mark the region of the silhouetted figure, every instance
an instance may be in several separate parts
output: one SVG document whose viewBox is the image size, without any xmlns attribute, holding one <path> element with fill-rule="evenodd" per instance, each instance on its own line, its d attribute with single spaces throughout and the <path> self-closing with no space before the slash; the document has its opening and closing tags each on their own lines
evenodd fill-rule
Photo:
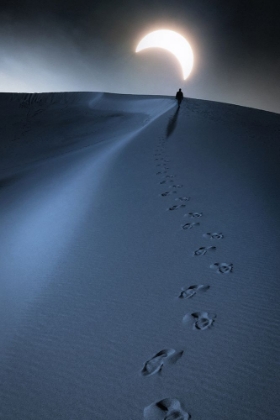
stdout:
<svg viewBox="0 0 280 420">
<path fill-rule="evenodd" d="M 180 105 L 183 99 L 183 92 L 181 91 L 181 87 L 178 92 L 176 94 L 176 98 L 178 103 L 178 107 L 180 107 Z"/>
</svg>

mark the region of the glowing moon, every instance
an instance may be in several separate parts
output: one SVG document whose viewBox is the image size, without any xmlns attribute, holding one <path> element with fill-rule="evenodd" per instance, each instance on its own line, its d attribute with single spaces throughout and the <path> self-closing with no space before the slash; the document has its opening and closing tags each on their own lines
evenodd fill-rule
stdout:
<svg viewBox="0 0 280 420">
<path fill-rule="evenodd" d="M 175 31 L 167 30 L 158 30 L 150 33 L 143 38 L 139 43 L 135 51 L 138 52 L 148 48 L 162 48 L 172 53 L 178 60 L 181 66 L 183 73 L 183 78 L 184 80 L 188 77 L 191 72 L 193 65 L 194 58 L 193 57 L 193 53 L 190 45 L 186 39 Z"/>
</svg>

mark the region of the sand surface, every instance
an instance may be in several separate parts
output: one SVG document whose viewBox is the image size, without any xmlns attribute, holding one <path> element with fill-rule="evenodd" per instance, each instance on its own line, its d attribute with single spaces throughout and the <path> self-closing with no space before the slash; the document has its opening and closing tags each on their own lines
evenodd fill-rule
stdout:
<svg viewBox="0 0 280 420">
<path fill-rule="evenodd" d="M 177 419 L 210 420 L 278 420 L 280 416 L 280 282 L 280 196 L 279 191 L 280 115 L 229 105 L 185 98 L 179 110 L 173 98 L 93 93 L 65 93 L 33 95 L 0 94 L 0 233 L 0 300 L 0 420 L 173 420 Z"/>
</svg>

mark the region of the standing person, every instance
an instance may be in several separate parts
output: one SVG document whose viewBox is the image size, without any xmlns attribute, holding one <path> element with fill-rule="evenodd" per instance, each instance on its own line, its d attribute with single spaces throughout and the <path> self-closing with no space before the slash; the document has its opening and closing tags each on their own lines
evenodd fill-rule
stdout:
<svg viewBox="0 0 280 420">
<path fill-rule="evenodd" d="M 179 90 L 176 94 L 176 98 L 178 103 L 178 107 L 180 107 L 180 105 L 183 99 L 183 91 L 182 93 L 181 88 L 179 88 Z"/>
</svg>

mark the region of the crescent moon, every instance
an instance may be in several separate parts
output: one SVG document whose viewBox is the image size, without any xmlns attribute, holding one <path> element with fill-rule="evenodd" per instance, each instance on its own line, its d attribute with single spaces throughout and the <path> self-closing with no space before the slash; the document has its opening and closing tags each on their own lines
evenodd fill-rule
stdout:
<svg viewBox="0 0 280 420">
<path fill-rule="evenodd" d="M 155 47 L 164 49 L 169 51 L 176 57 L 180 64 L 182 69 L 184 81 L 189 75 L 193 67 L 194 58 L 192 49 L 190 45 L 186 39 L 175 31 L 167 30 L 158 30 L 150 33 L 143 38 L 142 39 L 137 46 L 136 51 L 137 53 L 145 49 Z"/>
</svg>

